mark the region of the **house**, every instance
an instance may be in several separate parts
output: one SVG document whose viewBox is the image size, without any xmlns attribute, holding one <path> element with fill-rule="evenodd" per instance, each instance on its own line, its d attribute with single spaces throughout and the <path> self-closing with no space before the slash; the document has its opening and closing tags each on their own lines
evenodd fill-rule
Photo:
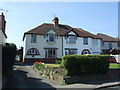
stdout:
<svg viewBox="0 0 120 90">
<path fill-rule="evenodd" d="M 65 55 L 74 55 L 89 54 L 93 54 L 97 55 L 101 54 L 102 50 L 101 45 L 102 39 L 91 33 L 84 30 L 80 28 L 74 28 L 68 25 L 59 24 L 59 20 L 58 17 L 56 17 L 53 19 L 53 23 L 43 23 L 43 24 L 36 27 L 31 30 L 28 31 L 24 33 L 23 40 L 24 43 L 23 48 L 24 46 L 23 53 L 23 62 L 33 62 L 38 60 L 44 62 L 55 62 L 56 59 L 60 59 Z"/>
<path fill-rule="evenodd" d="M 3 12 L 0 16 L 0 44 L 6 43 L 7 36 L 5 32 L 6 23 L 5 19 L 5 15 L 4 17 Z"/>
<path fill-rule="evenodd" d="M 16 60 L 22 62 L 23 58 L 23 47 L 21 47 L 21 48 L 17 50 L 16 55 L 18 58 L 18 60 Z"/>
<path fill-rule="evenodd" d="M 115 38 L 101 33 L 98 33 L 97 36 L 101 38 L 102 38 L 102 53 L 105 54 L 120 54 L 120 42 L 119 38 Z"/>
</svg>

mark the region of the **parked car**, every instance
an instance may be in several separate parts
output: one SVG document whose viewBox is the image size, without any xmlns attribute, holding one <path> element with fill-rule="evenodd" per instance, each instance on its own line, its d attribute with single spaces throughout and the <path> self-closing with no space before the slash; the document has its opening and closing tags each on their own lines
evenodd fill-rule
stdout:
<svg viewBox="0 0 120 90">
<path fill-rule="evenodd" d="M 112 63 L 117 63 L 117 62 L 114 56 L 111 56 L 111 58 L 109 58 L 109 62 Z"/>
</svg>

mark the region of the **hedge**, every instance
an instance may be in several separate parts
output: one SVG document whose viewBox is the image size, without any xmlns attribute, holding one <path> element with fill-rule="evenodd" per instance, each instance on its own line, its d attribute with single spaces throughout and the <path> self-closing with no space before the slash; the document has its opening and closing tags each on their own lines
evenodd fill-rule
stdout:
<svg viewBox="0 0 120 90">
<path fill-rule="evenodd" d="M 16 49 L 17 51 L 16 46 L 17 45 L 10 43 L 4 43 L 6 44 L 2 45 L 2 71 L 3 73 L 1 74 L 6 75 L 8 72 L 9 71 L 11 70 L 15 60 L 16 54 Z"/>
<path fill-rule="evenodd" d="M 76 76 L 81 75 L 96 74 L 104 74 L 108 72 L 109 66 L 109 60 L 107 60 L 111 57 L 108 55 L 65 55 L 67 56 L 63 56 L 62 59 L 61 67 L 65 68 L 65 69 L 67 72 L 67 76 Z"/>
</svg>

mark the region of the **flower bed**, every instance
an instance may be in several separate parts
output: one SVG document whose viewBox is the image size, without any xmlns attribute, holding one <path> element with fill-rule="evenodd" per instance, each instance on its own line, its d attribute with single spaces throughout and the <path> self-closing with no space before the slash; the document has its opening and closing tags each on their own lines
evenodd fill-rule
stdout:
<svg viewBox="0 0 120 90">
<path fill-rule="evenodd" d="M 60 84 L 63 80 L 64 75 L 65 77 L 64 69 L 59 67 L 50 67 L 50 65 L 42 63 L 43 62 L 35 62 L 33 68 L 41 75 L 46 78 L 56 81 Z"/>
</svg>

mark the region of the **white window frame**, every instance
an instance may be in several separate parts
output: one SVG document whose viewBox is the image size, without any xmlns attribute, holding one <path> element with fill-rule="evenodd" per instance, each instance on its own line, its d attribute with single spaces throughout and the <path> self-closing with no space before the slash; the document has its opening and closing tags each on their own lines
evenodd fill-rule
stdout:
<svg viewBox="0 0 120 90">
<path fill-rule="evenodd" d="M 113 46 L 111 42 L 109 44 L 109 49 L 113 48 Z"/>
<path fill-rule="evenodd" d="M 47 41 L 48 42 L 55 42 L 55 34 L 48 34 Z M 49 39 L 52 37 L 49 36 L 52 36 L 53 40 Z"/>
<path fill-rule="evenodd" d="M 83 37 L 83 45 L 88 45 L 88 37 Z"/>
<path fill-rule="evenodd" d="M 31 43 L 36 43 L 37 41 L 37 35 L 32 34 L 31 37 Z"/>
<path fill-rule="evenodd" d="M 76 43 L 76 35 L 68 35 L 67 38 L 67 43 Z M 74 38 L 74 39 L 73 40 L 73 38 Z"/>
<path fill-rule="evenodd" d="M 28 50 L 27 55 L 39 55 L 39 51 L 37 49 L 33 48 L 32 48 Z"/>
<path fill-rule="evenodd" d="M 51 58 L 57 58 L 57 49 L 50 49 L 45 49 L 45 58 Z M 51 57 L 50 57 L 49 52 L 51 50 L 52 54 L 51 52 Z M 54 52 L 54 50 L 55 50 L 55 51 Z M 53 55 L 54 54 L 56 55 Z"/>
<path fill-rule="evenodd" d="M 73 55 L 77 55 L 77 49 L 65 49 L 65 55 Z M 71 53 L 72 53 L 73 54 L 71 54 Z"/>
<path fill-rule="evenodd" d="M 103 41 L 102 43 L 102 47 L 105 47 L 105 43 Z"/>
</svg>

